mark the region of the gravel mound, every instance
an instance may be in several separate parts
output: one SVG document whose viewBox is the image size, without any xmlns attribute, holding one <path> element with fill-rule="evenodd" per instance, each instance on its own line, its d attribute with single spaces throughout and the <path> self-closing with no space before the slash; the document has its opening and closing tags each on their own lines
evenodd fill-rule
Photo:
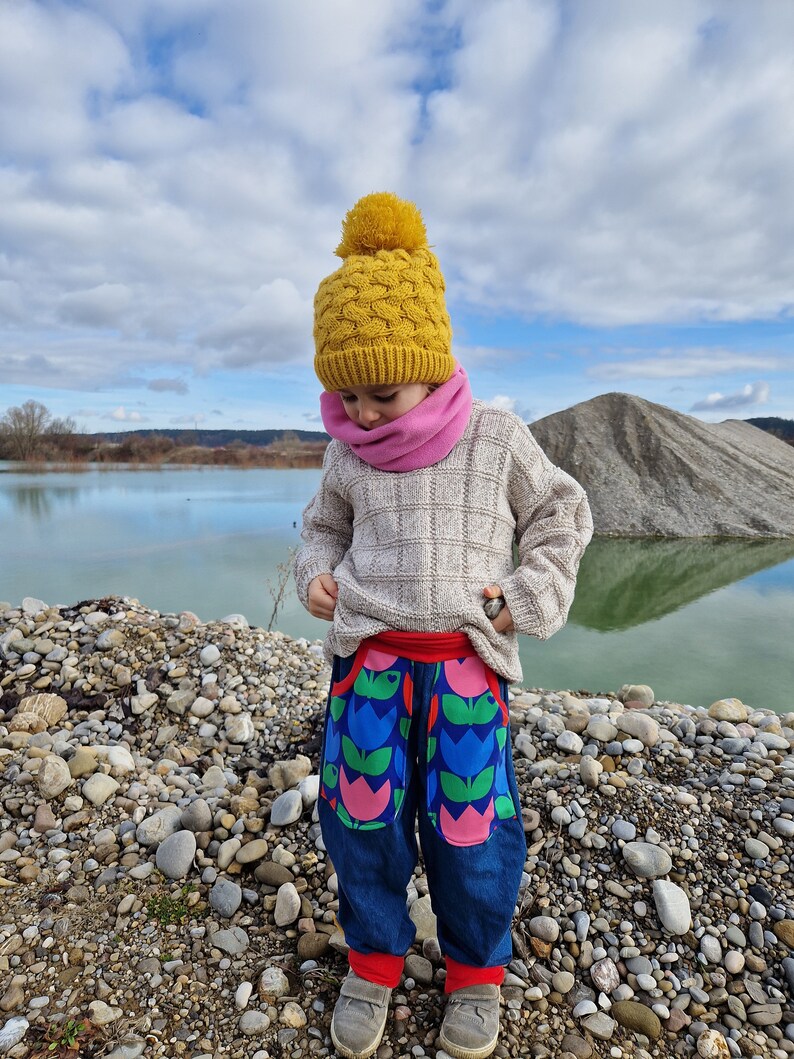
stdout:
<svg viewBox="0 0 794 1059">
<path fill-rule="evenodd" d="M 551 460 L 567 471 L 586 489 L 593 513 L 596 533 L 627 536 L 699 537 L 704 536 L 749 537 L 794 537 L 794 447 L 747 423 L 735 420 L 712 425 L 660 405 L 625 394 L 611 392 L 532 423 L 530 430 Z"/>
<path fill-rule="evenodd" d="M 47 1048 L 79 1023 L 79 1056 L 261 1059 L 332 1055 L 329 1020 L 346 964 L 344 938 L 336 923 L 337 881 L 316 821 L 320 732 L 329 675 L 318 645 L 249 627 L 241 616 L 203 625 L 193 614 L 159 614 L 130 599 L 114 597 L 60 608 L 29 598 L 16 608 L 0 602 L 0 1056 L 75 1055 Z M 726 698 L 706 710 L 656 701 L 650 687 L 626 684 L 617 694 L 512 689 L 511 732 L 529 852 L 513 926 L 514 954 L 504 985 L 499 1056 L 794 1056 L 794 712 L 782 716 Z M 394 999 L 379 1059 L 416 1059 L 433 1053 L 443 1007 L 444 971 L 421 864 L 405 896 L 419 936 Z"/>
</svg>

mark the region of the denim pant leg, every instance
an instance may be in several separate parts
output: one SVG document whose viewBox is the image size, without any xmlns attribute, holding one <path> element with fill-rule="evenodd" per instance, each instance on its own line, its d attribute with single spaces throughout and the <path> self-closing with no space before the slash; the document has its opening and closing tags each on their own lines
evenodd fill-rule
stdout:
<svg viewBox="0 0 794 1059">
<path fill-rule="evenodd" d="M 406 891 L 418 859 L 418 851 L 415 833 L 418 796 L 418 771 L 415 764 L 416 738 L 412 727 L 407 756 L 405 797 L 397 819 L 388 826 L 375 830 L 354 830 L 345 825 L 324 798 L 319 799 L 318 808 L 323 840 L 337 874 L 339 903 L 338 919 L 349 947 L 362 954 L 383 953 L 401 957 L 410 949 L 415 937 L 415 928 L 407 912 Z M 353 656 L 334 660 L 332 684 L 348 675 L 353 663 Z"/>
<path fill-rule="evenodd" d="M 475 967 L 494 967 L 508 963 L 512 957 L 511 923 L 526 857 L 526 844 L 520 812 L 520 803 L 511 756 L 511 743 L 508 737 L 505 748 L 505 763 L 509 788 L 516 810 L 516 818 L 502 820 L 487 840 L 479 845 L 457 846 L 444 841 L 428 817 L 425 796 L 420 793 L 418 811 L 420 840 L 434 912 L 437 917 L 439 942 L 443 952 L 458 962 Z M 416 665 L 415 712 L 420 701 L 422 719 L 418 726 L 418 750 L 419 790 L 424 793 L 427 782 L 427 716 L 435 667 L 431 665 Z M 500 678 L 499 687 L 503 700 L 507 703 L 507 684 Z"/>
</svg>

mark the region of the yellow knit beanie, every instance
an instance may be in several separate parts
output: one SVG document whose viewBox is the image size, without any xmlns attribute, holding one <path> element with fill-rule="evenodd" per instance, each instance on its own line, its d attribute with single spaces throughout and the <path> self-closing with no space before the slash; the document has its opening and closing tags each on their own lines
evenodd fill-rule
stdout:
<svg viewBox="0 0 794 1059">
<path fill-rule="evenodd" d="M 321 282 L 314 300 L 315 371 L 327 392 L 352 386 L 418 382 L 442 383 L 452 375 L 455 366 L 451 350 L 452 331 L 444 300 L 445 283 L 436 258 L 429 249 L 424 222 L 418 207 L 390 193 L 374 193 L 361 198 L 345 217 L 341 242 L 335 253 L 344 260 L 341 267 Z"/>
</svg>

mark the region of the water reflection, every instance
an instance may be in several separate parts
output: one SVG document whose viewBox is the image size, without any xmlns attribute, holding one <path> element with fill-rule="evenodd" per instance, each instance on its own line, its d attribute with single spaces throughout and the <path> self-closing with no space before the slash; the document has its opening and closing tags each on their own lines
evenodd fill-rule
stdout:
<svg viewBox="0 0 794 1059">
<path fill-rule="evenodd" d="M 712 539 L 648 540 L 595 538 L 587 549 L 580 568 L 575 599 L 568 619 L 572 623 L 599 631 L 624 630 L 659 618 L 719 589 L 786 561 L 794 556 L 794 539 L 756 540 L 716 540 Z"/>
<path fill-rule="evenodd" d="M 16 485 L 4 490 L 15 510 L 20 514 L 27 515 L 39 520 L 47 518 L 52 514 L 53 508 L 60 502 L 67 501 L 72 505 L 76 502 L 81 491 L 80 487 L 72 486 L 59 486 L 49 485 L 42 487 L 35 485 Z"/>
</svg>

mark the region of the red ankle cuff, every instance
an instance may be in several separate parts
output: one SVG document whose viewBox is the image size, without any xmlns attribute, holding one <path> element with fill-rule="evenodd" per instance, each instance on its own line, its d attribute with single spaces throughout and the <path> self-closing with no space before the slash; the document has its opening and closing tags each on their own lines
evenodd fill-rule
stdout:
<svg viewBox="0 0 794 1059">
<path fill-rule="evenodd" d="M 482 968 L 460 963 L 447 955 L 445 960 L 447 972 L 445 984 L 445 992 L 450 993 L 456 990 L 473 985 L 488 984 L 502 985 L 504 977 L 504 966 Z"/>
<path fill-rule="evenodd" d="M 348 955 L 349 966 L 358 976 L 370 982 L 390 988 L 395 988 L 398 984 L 403 970 L 404 958 L 384 953 L 375 953 L 363 954 L 351 949 Z"/>
</svg>

